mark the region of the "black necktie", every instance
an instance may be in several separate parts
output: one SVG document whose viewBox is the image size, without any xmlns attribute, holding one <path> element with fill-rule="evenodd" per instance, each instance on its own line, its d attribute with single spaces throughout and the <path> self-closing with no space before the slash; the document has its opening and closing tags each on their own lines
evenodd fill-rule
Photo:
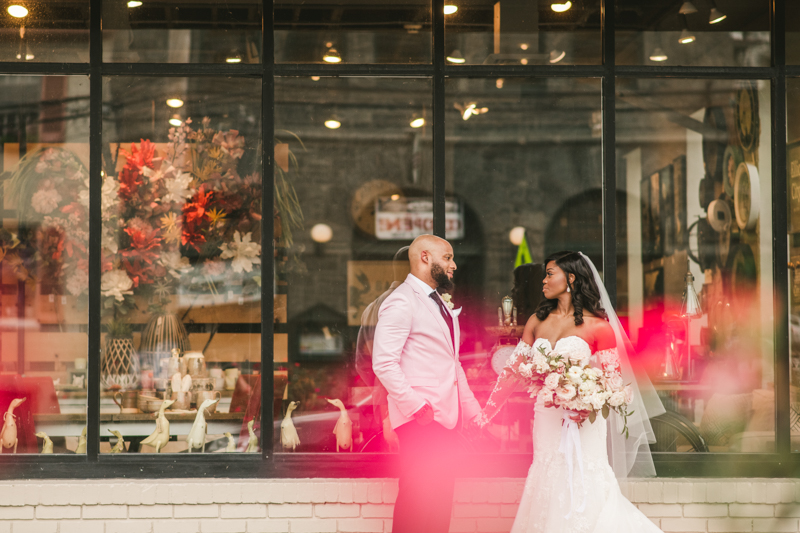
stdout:
<svg viewBox="0 0 800 533">
<path fill-rule="evenodd" d="M 452 317 L 445 307 L 444 303 L 436 291 L 432 291 L 429 295 L 437 304 L 443 318 L 447 324 L 449 328 L 451 336 L 451 340 L 454 347 L 454 326 Z"/>
</svg>

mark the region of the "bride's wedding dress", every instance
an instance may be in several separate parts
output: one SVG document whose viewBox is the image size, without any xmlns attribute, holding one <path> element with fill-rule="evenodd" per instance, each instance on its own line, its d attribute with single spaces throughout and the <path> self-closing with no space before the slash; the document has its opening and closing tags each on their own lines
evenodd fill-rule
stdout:
<svg viewBox="0 0 800 533">
<path fill-rule="evenodd" d="M 539 395 L 534 407 L 533 447 L 534 455 L 511 533 L 657 533 L 661 531 L 622 494 L 607 454 L 607 421 L 599 416 L 594 423 L 584 422 L 579 429 L 580 451 L 576 445 L 570 451 L 572 462 L 562 450 L 562 421 L 566 413 L 563 409 L 544 406 L 543 395 Z M 592 355 L 592 367 L 599 367 L 604 358 L 616 358 L 616 349 L 606 350 L 592 354 L 590 346 L 581 337 L 571 336 L 560 339 L 553 348 L 547 339 L 536 339 L 531 347 L 521 340 L 516 352 L 528 353 L 541 347 L 565 355 Z M 500 378 L 482 415 L 484 422 L 488 422 L 517 387 L 516 381 Z M 571 469 L 572 491 L 569 482 Z"/>
</svg>

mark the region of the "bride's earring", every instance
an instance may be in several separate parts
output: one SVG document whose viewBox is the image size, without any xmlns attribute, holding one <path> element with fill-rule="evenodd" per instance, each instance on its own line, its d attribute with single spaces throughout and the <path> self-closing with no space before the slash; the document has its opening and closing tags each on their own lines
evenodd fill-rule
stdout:
<svg viewBox="0 0 800 533">
<path fill-rule="evenodd" d="M 570 293 L 571 291 L 569 285 L 567 288 L 567 293 Z"/>
</svg>

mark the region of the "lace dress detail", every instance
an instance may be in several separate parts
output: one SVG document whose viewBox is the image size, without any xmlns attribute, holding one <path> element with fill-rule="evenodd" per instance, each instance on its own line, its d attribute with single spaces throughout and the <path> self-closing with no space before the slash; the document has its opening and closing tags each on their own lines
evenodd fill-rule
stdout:
<svg viewBox="0 0 800 533">
<path fill-rule="evenodd" d="M 544 406 L 543 396 L 536 400 L 533 434 L 534 457 L 527 478 L 517 514 L 511 533 L 660 533 L 659 529 L 622 495 L 616 478 L 608 460 L 606 442 L 607 422 L 600 416 L 594 423 L 586 423 L 579 429 L 582 452 L 583 476 L 577 466 L 573 470 L 574 501 L 570 496 L 567 461 L 565 455 L 559 451 L 561 441 L 563 410 Z M 579 337 L 567 337 L 558 341 L 553 349 L 547 339 L 537 339 L 532 347 L 522 342 L 515 351 L 519 355 L 530 354 L 541 345 L 567 355 L 589 355 L 593 366 L 617 365 L 617 349 L 606 350 L 592 354 L 589 345 Z M 494 416 L 508 397 L 520 385 L 516 379 L 503 379 L 502 374 L 489 400 L 494 405 L 488 405 L 482 414 L 488 419 Z M 585 497 L 586 504 L 583 512 L 577 511 Z M 512 353 L 507 367 L 519 362 L 514 360 Z M 564 518 L 571 512 L 570 519 Z"/>
</svg>

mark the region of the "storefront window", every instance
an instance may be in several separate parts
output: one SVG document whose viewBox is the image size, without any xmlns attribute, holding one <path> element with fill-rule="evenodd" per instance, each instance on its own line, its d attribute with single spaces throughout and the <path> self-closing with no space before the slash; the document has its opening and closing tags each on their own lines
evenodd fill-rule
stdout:
<svg viewBox="0 0 800 533">
<path fill-rule="evenodd" d="M 274 359 L 275 371 L 275 451 L 334 452 L 339 451 L 378 452 L 396 449 L 396 439 L 390 430 L 385 433 L 386 395 L 370 368 L 372 339 L 380 303 L 408 273 L 407 258 L 392 258 L 418 234 L 433 232 L 431 133 L 431 80 L 421 79 L 322 78 L 317 80 L 306 78 L 277 78 L 275 95 L 276 129 L 276 178 L 285 184 L 276 214 L 276 329 Z M 351 446 L 342 446 L 348 436 L 333 433 L 339 419 L 346 417 L 352 422 Z"/>
<path fill-rule="evenodd" d="M 483 1 L 478 0 L 458 1 L 445 0 L 446 57 L 448 64 L 527 65 L 572 64 L 601 64 L 601 4 L 599 0 L 565 1 L 521 1 L 517 0 Z"/>
<path fill-rule="evenodd" d="M 261 63 L 262 23 L 261 0 L 242 0 L 218 3 L 201 0 L 156 2 L 117 0 L 103 0 L 103 58 L 104 62 L 143 63 L 215 63 L 224 64 Z"/>
<path fill-rule="evenodd" d="M 624 224 L 618 234 L 618 312 L 668 412 L 654 421 L 658 451 L 774 452 L 775 448 L 775 390 L 773 333 L 773 298 L 770 83 L 762 80 L 655 80 L 618 79 L 616 118 L 619 188 L 625 192 L 616 212 Z"/>
<path fill-rule="evenodd" d="M 741 66 L 762 67 L 770 65 L 770 19 L 769 2 L 762 0 L 757 1 L 743 0 L 680 1 L 667 3 L 657 0 L 624 0 L 616 2 L 616 62 L 620 65 Z"/>
<path fill-rule="evenodd" d="M 401 3 L 391 2 L 386 0 L 366 2 L 343 2 L 339 0 L 323 3 L 310 3 L 300 0 L 285 0 L 274 3 L 275 39 L 275 63 L 365 64 L 384 63 L 402 64 L 431 62 L 431 2 L 419 0 Z"/>
<path fill-rule="evenodd" d="M 257 451 L 260 430 L 261 212 L 261 80 L 212 78 L 146 78 L 108 77 L 104 79 L 101 295 L 104 328 L 101 365 L 101 452 Z M 179 113 L 168 101 L 178 97 L 182 102 Z"/>
<path fill-rule="evenodd" d="M 447 237 L 453 244 L 458 267 L 453 298 L 462 309 L 460 358 L 475 397 L 484 406 L 513 345 L 541 299 L 543 274 L 542 262 L 551 253 L 564 250 L 584 251 L 602 271 L 602 183 L 599 79 L 556 79 L 538 80 L 511 78 L 505 80 L 487 79 L 449 79 L 446 85 L 446 180 L 448 196 L 459 209 L 460 223 L 447 225 Z M 484 438 L 472 444 L 477 452 L 532 452 L 533 401 L 522 391 L 511 398 L 484 433 Z M 498 328 L 498 309 L 504 296 L 513 296 L 519 326 L 515 333 Z"/>
<path fill-rule="evenodd" d="M 1 453 L 86 453 L 86 440 L 80 436 L 86 425 L 88 314 L 86 291 L 88 284 L 87 248 L 88 244 L 89 79 L 81 76 L 4 76 L 0 80 L 4 104 L 0 119 L 3 198 L 3 215 L 0 227 L 0 284 L 2 316 L 0 320 L 0 411 L 4 412 L 0 439 Z"/>
<path fill-rule="evenodd" d="M 800 130 L 796 119 L 800 116 L 800 80 L 793 78 L 787 80 L 787 175 L 789 278 L 789 323 L 791 364 L 790 391 L 790 419 L 792 440 L 792 452 L 800 452 L 800 378 L 800 277 L 797 272 L 800 267 Z"/>
<path fill-rule="evenodd" d="M 89 34 L 90 4 L 89 0 L 69 0 L 61 1 L 36 0 L 21 2 L 3 2 L 0 14 L 0 61 L 9 62 L 89 63 Z"/>
</svg>

